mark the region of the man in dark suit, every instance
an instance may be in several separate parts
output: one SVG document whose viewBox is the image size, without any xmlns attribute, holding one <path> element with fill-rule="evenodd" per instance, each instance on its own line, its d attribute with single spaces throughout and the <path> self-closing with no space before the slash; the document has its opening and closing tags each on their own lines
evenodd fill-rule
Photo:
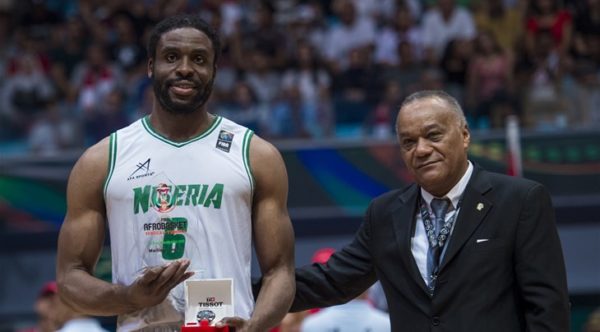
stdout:
<svg viewBox="0 0 600 332">
<path fill-rule="evenodd" d="M 327 264 L 314 264 L 296 270 L 297 290 L 292 310 L 329 306 L 345 302 L 357 296 L 379 279 L 387 298 L 393 331 L 487 331 L 511 332 L 518 331 L 569 331 L 569 305 L 563 256 L 549 193 L 542 185 L 529 180 L 488 172 L 471 163 L 467 158 L 470 134 L 461 108 L 455 99 L 441 91 L 422 91 L 409 96 L 401 105 L 396 124 L 402 158 L 415 179 L 415 183 L 403 189 L 391 191 L 374 199 L 367 210 L 364 222 L 351 243 L 331 257 Z"/>
</svg>

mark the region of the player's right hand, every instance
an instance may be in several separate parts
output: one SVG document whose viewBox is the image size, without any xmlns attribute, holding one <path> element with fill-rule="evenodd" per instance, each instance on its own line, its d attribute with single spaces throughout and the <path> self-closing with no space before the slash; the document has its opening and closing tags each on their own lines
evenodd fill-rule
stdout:
<svg viewBox="0 0 600 332">
<path fill-rule="evenodd" d="M 170 262 L 166 264 L 145 269 L 141 275 L 127 288 L 127 296 L 129 301 L 137 310 L 156 305 L 162 302 L 173 288 L 185 280 L 192 276 L 195 272 L 186 271 L 190 264 L 190 260 L 184 259 Z"/>
</svg>

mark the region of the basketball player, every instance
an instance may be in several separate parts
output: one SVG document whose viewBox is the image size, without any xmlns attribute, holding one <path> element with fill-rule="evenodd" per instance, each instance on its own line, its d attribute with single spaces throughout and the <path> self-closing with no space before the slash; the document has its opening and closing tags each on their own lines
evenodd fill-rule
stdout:
<svg viewBox="0 0 600 332">
<path fill-rule="evenodd" d="M 150 115 L 114 133 L 86 151 L 73 168 L 67 188 L 67 214 L 59 236 L 57 271 L 60 293 L 66 302 L 81 312 L 97 316 L 118 315 L 117 326 L 118 331 L 179 331 L 184 319 L 183 281 L 189 278 L 234 278 L 235 316 L 224 319 L 222 323 L 236 327 L 237 331 L 264 331 L 277 324 L 288 310 L 295 290 L 293 251 L 294 236 L 287 210 L 287 175 L 282 158 L 274 147 L 245 128 L 208 111 L 206 105 L 214 80 L 220 45 L 216 32 L 196 16 L 183 15 L 165 19 L 154 28 L 148 44 L 148 75 L 153 81 L 155 103 Z M 113 283 L 108 283 L 92 276 L 103 246 L 106 226 L 110 232 Z M 250 272 L 252 240 L 266 282 L 255 303 L 251 289 Z"/>
</svg>

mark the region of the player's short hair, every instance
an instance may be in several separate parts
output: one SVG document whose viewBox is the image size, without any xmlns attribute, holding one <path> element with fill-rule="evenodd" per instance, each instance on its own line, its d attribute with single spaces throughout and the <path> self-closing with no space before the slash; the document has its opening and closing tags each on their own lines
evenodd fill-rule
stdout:
<svg viewBox="0 0 600 332">
<path fill-rule="evenodd" d="M 181 14 L 166 18 L 159 22 L 152 30 L 148 41 L 147 48 L 148 57 L 155 58 L 157 45 L 159 40 L 164 33 L 181 28 L 193 28 L 204 33 L 211 41 L 214 55 L 214 65 L 216 66 L 221 50 L 221 43 L 219 35 L 212 26 L 205 21 L 197 14 Z"/>
</svg>

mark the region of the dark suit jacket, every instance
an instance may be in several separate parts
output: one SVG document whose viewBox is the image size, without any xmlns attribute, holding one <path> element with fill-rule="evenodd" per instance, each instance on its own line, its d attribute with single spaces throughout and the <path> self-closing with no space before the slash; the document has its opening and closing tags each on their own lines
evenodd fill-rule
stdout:
<svg viewBox="0 0 600 332">
<path fill-rule="evenodd" d="M 292 311 L 338 304 L 354 298 L 379 279 L 386 295 L 393 331 L 450 331 L 454 332 L 475 331 L 491 332 L 536 331 L 557 331 L 564 332 L 569 330 L 569 307 L 564 262 L 549 193 L 542 185 L 528 180 L 488 172 L 476 167 L 465 191 L 462 204 L 448 247 L 441 263 L 436 289 L 433 296 L 429 295 L 411 252 L 411 238 L 414 233 L 417 202 L 420 191 L 416 184 L 381 195 L 371 202 L 363 222 L 352 243 L 334 254 L 326 265 L 316 264 L 296 270 L 297 289 Z"/>
</svg>

